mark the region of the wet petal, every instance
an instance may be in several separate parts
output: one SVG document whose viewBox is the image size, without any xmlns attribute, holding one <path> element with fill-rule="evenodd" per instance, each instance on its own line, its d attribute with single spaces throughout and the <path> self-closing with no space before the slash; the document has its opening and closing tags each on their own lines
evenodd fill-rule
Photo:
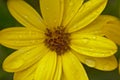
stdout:
<svg viewBox="0 0 120 80">
<path fill-rule="evenodd" d="M 107 23 L 104 25 L 102 31 L 103 29 L 103 32 L 107 38 L 111 39 L 112 40 L 118 44 L 120 45 L 120 20 L 119 19 L 112 16 L 109 16 L 105 17 L 107 16 L 103 16 L 108 19 Z"/>
<path fill-rule="evenodd" d="M 19 50 L 13 53 L 5 59 L 4 64 L 3 62 L 3 67 L 5 71 L 12 72 L 17 72 L 25 69 L 32 65 L 43 57 L 48 51 L 48 50 L 45 46 L 41 44 L 42 45 L 28 47 L 22 48 Z"/>
<path fill-rule="evenodd" d="M 63 54 L 62 59 L 63 63 L 62 61 L 63 65 L 63 69 L 64 79 L 61 80 L 88 80 L 87 74 L 86 74 L 85 70 L 82 65 L 79 61 L 71 52 L 66 52 L 68 53 Z"/>
<path fill-rule="evenodd" d="M 42 31 L 46 30 L 45 29 L 45 25 L 42 23 L 42 19 L 38 13 L 29 5 L 23 0 L 8 0 L 7 5 L 8 3 L 8 8 L 13 17 L 23 25 L 26 27 L 34 29 L 35 28 L 36 30 L 36 28 Z"/>
<path fill-rule="evenodd" d="M 22 27 L 15 27 L 13 28 L 9 28 L 5 29 L 0 32 L 0 43 L 10 48 L 16 49 L 20 49 L 19 48 L 28 46 L 40 44 L 42 42 L 43 42 L 44 35 L 43 34 L 43 33 L 33 30 L 30 30 L 26 28 Z"/>
<path fill-rule="evenodd" d="M 38 67 L 35 74 L 35 80 L 53 80 L 54 75 L 55 71 L 57 58 L 57 54 L 54 52 L 49 51 L 47 55 L 45 57 L 44 56 L 40 62 L 39 61 Z"/>
<path fill-rule="evenodd" d="M 81 6 L 84 0 L 63 0 L 65 1 L 64 4 L 64 10 L 63 21 L 62 26 L 66 26 L 68 23 L 68 22 L 72 21 L 71 20 L 75 15 Z"/>
<path fill-rule="evenodd" d="M 115 69 L 116 67 L 117 69 L 117 61 L 115 57 L 116 56 L 113 56 L 102 58 L 93 57 L 85 56 L 75 52 L 75 54 L 81 62 L 89 66 L 90 67 L 91 67 L 101 70 L 106 71 L 110 71 Z"/>
<path fill-rule="evenodd" d="M 58 57 L 56 69 L 54 77 L 54 80 L 61 80 L 62 70 L 62 63 L 61 56 L 58 55 Z"/>
<path fill-rule="evenodd" d="M 31 66 L 31 67 L 19 72 L 15 72 L 14 75 L 14 80 L 34 80 L 34 77 L 36 69 L 38 65 L 36 62 L 35 64 Z"/>
<path fill-rule="evenodd" d="M 79 30 L 84 27 L 86 26 L 98 17 L 99 14 L 100 16 L 100 14 L 103 10 L 104 9 L 107 2 L 107 0 L 98 0 L 100 1 L 96 0 L 90 0 L 86 2 L 85 2 L 77 13 L 74 17 L 70 23 L 70 25 L 69 23 L 67 27 L 68 31 L 69 32 L 73 32 Z"/>
<path fill-rule="evenodd" d="M 117 46 L 114 44 L 116 43 L 114 43 L 110 40 L 106 38 L 100 36 L 92 35 L 86 35 L 75 34 L 71 35 L 71 40 L 72 38 L 70 47 L 74 50 L 79 53 L 87 56 L 98 57 L 105 57 L 110 56 L 114 54 L 115 54 L 115 53 L 117 50 Z"/>
<path fill-rule="evenodd" d="M 114 21 L 118 20 L 117 19 L 111 16 L 107 15 L 101 15 L 98 17 L 91 23 L 85 27 L 81 29 L 78 31 L 76 32 L 79 34 L 92 34 L 97 35 L 104 36 L 103 30 L 103 26 L 105 29 L 107 26 L 106 25 L 110 23 L 108 22 Z"/>
<path fill-rule="evenodd" d="M 61 18 L 63 14 L 63 0 L 39 0 L 40 2 L 40 6 L 42 15 L 45 22 L 46 22 L 47 26 L 52 27 L 56 27 L 60 25 L 62 19 Z"/>
</svg>

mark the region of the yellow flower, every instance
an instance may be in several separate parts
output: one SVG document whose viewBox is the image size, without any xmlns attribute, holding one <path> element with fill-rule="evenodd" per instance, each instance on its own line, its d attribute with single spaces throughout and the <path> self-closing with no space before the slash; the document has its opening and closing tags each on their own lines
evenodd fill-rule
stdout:
<svg viewBox="0 0 120 80">
<path fill-rule="evenodd" d="M 14 18 L 24 26 L 25 27 L 19 27 L 19 26 L 2 30 L 0 33 L 0 43 L 10 48 L 16 49 L 18 51 L 16 51 L 6 58 L 3 64 L 4 71 L 5 70 L 9 72 L 15 72 L 14 76 L 14 80 L 88 80 L 87 74 L 86 73 L 81 63 L 83 63 L 87 65 L 96 69 L 107 71 L 114 70 L 117 66 L 117 62 L 115 56 L 114 58 L 114 54 L 117 50 L 117 47 L 114 42 L 104 37 L 101 30 L 104 24 L 103 17 L 104 16 L 99 16 L 105 7 L 107 0 L 87 0 L 89 1 L 81 0 L 38 0 L 40 1 L 40 5 L 41 15 L 40 15 L 28 4 L 25 1 L 21 0 L 8 0 L 7 4 L 10 12 Z"/>
<path fill-rule="evenodd" d="M 108 38 L 112 40 L 117 44 L 120 45 L 120 20 L 118 18 L 111 16 L 107 16 L 106 19 L 107 20 L 105 25 L 103 27 L 103 31 L 102 31 L 104 35 Z M 119 74 L 120 72 L 120 59 L 119 61 Z M 120 56 L 120 53 L 119 54 Z"/>
</svg>

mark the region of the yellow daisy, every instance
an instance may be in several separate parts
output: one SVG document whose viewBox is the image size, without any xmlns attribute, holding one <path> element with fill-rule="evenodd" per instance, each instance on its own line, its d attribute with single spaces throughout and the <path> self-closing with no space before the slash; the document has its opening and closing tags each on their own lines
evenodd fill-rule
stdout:
<svg viewBox="0 0 120 80">
<path fill-rule="evenodd" d="M 104 35 L 108 38 L 112 40 L 117 44 L 120 45 L 120 20 L 118 18 L 111 16 L 107 16 L 106 19 L 107 19 L 106 23 L 103 27 L 103 31 L 102 31 Z M 119 74 L 120 72 L 120 59 L 119 61 Z"/>
<path fill-rule="evenodd" d="M 25 27 L 19 27 L 19 26 L 2 30 L 0 33 L 0 43 L 10 48 L 16 49 L 18 51 L 16 51 L 6 58 L 3 64 L 4 71 L 5 70 L 9 72 L 15 72 L 14 76 L 14 80 L 88 80 L 88 76 L 87 76 L 86 72 L 81 63 L 83 63 L 89 66 L 100 70 L 109 71 L 114 69 L 117 67 L 117 63 L 116 58 L 112 55 L 117 51 L 117 47 L 114 42 L 104 37 L 101 30 L 104 24 L 103 17 L 104 16 L 99 16 L 105 7 L 107 0 L 52 0 L 39 0 L 40 4 L 41 15 L 40 15 L 27 3 L 23 0 L 8 0 L 7 4 L 10 12 L 14 18 L 24 26 Z"/>
</svg>

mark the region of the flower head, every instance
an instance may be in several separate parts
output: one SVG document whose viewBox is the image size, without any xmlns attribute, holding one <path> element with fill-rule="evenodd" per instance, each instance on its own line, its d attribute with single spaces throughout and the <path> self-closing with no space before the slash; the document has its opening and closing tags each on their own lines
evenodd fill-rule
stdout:
<svg viewBox="0 0 120 80">
<path fill-rule="evenodd" d="M 87 74 L 86 73 L 81 63 L 83 63 L 89 66 L 100 70 L 104 70 L 107 71 L 115 69 L 117 66 L 117 62 L 114 56 L 113 57 L 114 54 L 117 50 L 115 43 L 108 39 L 103 36 L 101 29 L 102 29 L 104 24 L 103 20 L 104 18 L 103 16 L 99 16 L 105 7 L 107 0 L 87 0 L 89 1 L 81 0 L 39 0 L 40 2 L 40 6 L 41 14 L 43 15 L 39 15 L 29 4 L 22 0 L 8 0 L 8 8 L 13 17 L 25 27 L 16 27 L 5 29 L 0 32 L 0 43 L 10 48 L 17 49 L 17 51 L 16 51 L 6 58 L 3 64 L 3 69 L 9 72 L 15 72 L 14 79 L 17 80 L 72 80 L 88 80 Z"/>
</svg>

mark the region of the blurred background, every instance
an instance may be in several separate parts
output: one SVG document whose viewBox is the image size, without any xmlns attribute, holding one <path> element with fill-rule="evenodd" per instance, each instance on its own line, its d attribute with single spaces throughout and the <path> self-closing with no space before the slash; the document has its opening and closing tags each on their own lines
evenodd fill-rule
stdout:
<svg viewBox="0 0 120 80">
<path fill-rule="evenodd" d="M 88 67 L 84 65 L 88 75 L 90 79 L 91 80 L 120 80 L 120 74 L 118 74 L 118 67 L 117 69 L 113 71 L 109 71 L 107 72 L 101 71 L 91 68 Z M 6 0 L 0 0 L 0 30 L 4 29 L 4 28 L 16 26 L 20 26 L 21 24 L 16 21 L 10 14 L 7 8 L 6 2 L 8 1 Z M 11 49 L 10 49 L 1 45 L 0 46 L 0 80 L 13 80 L 13 73 L 10 73 L 3 71 L 2 67 L 2 63 L 4 59 L 14 51 L 16 51 Z M 119 18 L 120 18 L 120 0 L 109 0 L 109 1 L 105 9 L 102 14 L 107 14 L 115 16 Z M 33 6 L 38 12 L 40 12 L 38 6 L 38 0 L 26 0 L 29 4 Z M 120 47 L 119 50 L 116 55 L 117 59 L 120 58 L 119 55 L 120 57 Z"/>
</svg>

